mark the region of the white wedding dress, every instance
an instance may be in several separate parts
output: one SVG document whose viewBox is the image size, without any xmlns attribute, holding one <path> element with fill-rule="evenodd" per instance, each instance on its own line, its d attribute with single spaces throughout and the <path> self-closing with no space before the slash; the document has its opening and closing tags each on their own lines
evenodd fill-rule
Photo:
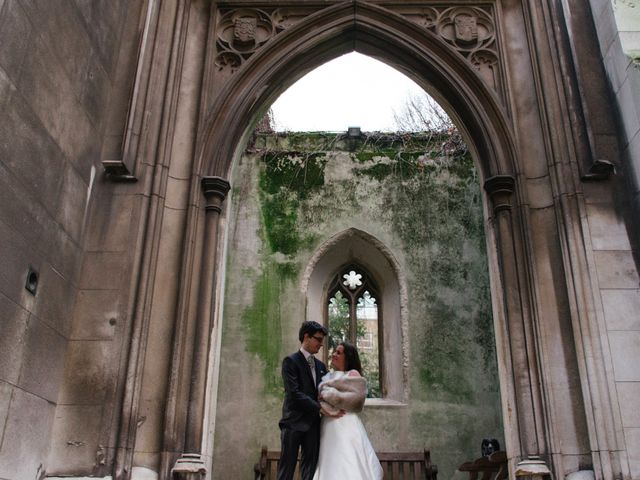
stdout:
<svg viewBox="0 0 640 480">
<path fill-rule="evenodd" d="M 383 478 L 383 471 L 361 421 L 356 413 L 347 413 L 340 418 L 323 417 L 321 421 L 320 446 L 318 463 L 313 480 L 334 480 L 338 479 L 353 480 L 379 480 Z M 323 381 L 346 374 L 344 372 L 333 372 L 323 376 Z"/>
</svg>

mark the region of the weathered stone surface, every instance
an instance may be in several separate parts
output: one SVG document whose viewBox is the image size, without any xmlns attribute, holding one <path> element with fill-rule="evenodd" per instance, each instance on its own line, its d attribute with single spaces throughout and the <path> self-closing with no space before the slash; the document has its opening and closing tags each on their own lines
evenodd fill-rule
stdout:
<svg viewBox="0 0 640 480">
<path fill-rule="evenodd" d="M 15 387 L 4 431 L 4 439 L 0 453 L 0 478 L 16 480 L 32 480 L 41 476 L 46 468 L 45 462 L 50 445 L 50 434 L 54 416 L 55 407 L 50 402 Z"/>
<path fill-rule="evenodd" d="M 63 373 L 65 351 L 68 341 L 57 332 L 33 315 L 29 319 L 24 350 L 24 358 L 18 385 L 23 389 L 45 399 L 54 405 L 57 400 Z"/>
<path fill-rule="evenodd" d="M 19 236 L 8 226 L 4 222 L 0 222 L 0 236 L 3 240 L 3 248 L 0 248 L 0 263 L 3 267 L 0 271 L 0 292 L 3 292 L 8 298 L 28 311 L 32 311 L 34 303 L 34 297 L 30 293 L 26 291 L 25 286 L 29 265 L 39 271 L 43 259 L 39 253 L 31 249 L 25 244 L 24 239 Z"/>
<path fill-rule="evenodd" d="M 4 436 L 5 426 L 14 387 L 10 384 L 0 379 L 0 444 L 1 446 Z"/>
<path fill-rule="evenodd" d="M 120 253 L 114 252 L 88 252 L 85 257 L 85 261 L 82 271 L 80 281 L 80 287 L 87 289 L 96 289 L 113 290 L 121 287 L 125 281 L 127 258 Z"/>
<path fill-rule="evenodd" d="M 627 72 L 632 62 L 631 58 L 625 55 L 621 54 L 621 46 L 618 36 L 605 52 L 604 59 L 605 67 L 611 81 L 611 86 L 614 94 L 616 94 L 627 77 Z"/>
<path fill-rule="evenodd" d="M 640 370 L 637 365 L 640 365 L 640 331 L 614 331 L 609 333 L 609 339 L 614 368 L 615 380 L 621 382 L 629 381 L 636 382 L 640 382 Z"/>
<path fill-rule="evenodd" d="M 28 312 L 0 293 L 0 331 L 3 333 L 0 336 L 0 379 L 15 385 L 18 380 L 23 357 L 26 339 L 27 324 L 29 315 Z"/>
<path fill-rule="evenodd" d="M 617 382 L 616 387 L 621 409 L 622 421 L 623 427 L 628 428 L 632 427 L 636 428 L 640 428 L 640 411 L 637 407 L 637 402 L 640 397 L 640 382 Z"/>
<path fill-rule="evenodd" d="M 70 85 L 91 119 L 94 126 L 98 127 L 102 119 L 106 99 L 110 91 L 109 79 L 104 67 L 112 68 L 110 64 L 105 66 L 101 61 L 100 57 L 94 49 L 95 45 L 90 40 L 95 25 L 84 24 L 81 12 L 77 9 L 72 1 L 66 0 L 53 2 L 24 2 L 23 5 L 33 24 L 39 25 L 39 34 L 54 48 L 58 61 L 67 73 Z"/>
<path fill-rule="evenodd" d="M 94 190 L 92 194 L 96 203 L 101 205 L 101 209 L 93 209 L 91 213 L 90 226 L 87 233 L 86 248 L 90 251 L 124 252 L 130 249 L 129 240 L 131 228 L 139 217 L 139 211 L 142 197 L 133 195 L 112 195 L 108 192 Z"/>
<path fill-rule="evenodd" d="M 49 469 L 60 475 L 71 475 L 75 476 L 83 472 L 89 474 L 93 473 L 89 467 L 95 465 L 97 461 L 96 456 L 98 449 L 100 434 L 100 428 L 102 424 L 102 405 L 59 405 L 56 410 L 56 415 L 53 426 L 53 430 Z"/>
<path fill-rule="evenodd" d="M 128 2 L 123 0 L 71 0 L 76 5 L 84 20 L 88 34 L 92 41 L 92 45 L 98 52 L 101 62 L 104 66 L 106 71 L 110 74 L 114 66 L 118 43 L 118 37 L 121 33 L 120 28 L 123 22 L 123 16 L 126 12 Z"/>
<path fill-rule="evenodd" d="M 22 67 L 32 47 L 33 38 L 36 34 L 23 9 L 18 0 L 8 0 L 4 6 L 4 9 L 0 9 L 0 30 L 3 34 L 2 36 L 3 40 L 0 44 L 0 65 L 13 81 L 16 85 L 22 71 Z"/>
<path fill-rule="evenodd" d="M 626 288 L 633 289 L 638 287 L 639 283 L 639 277 L 630 251 L 596 251 L 594 253 L 600 286 L 602 288 Z"/>
<path fill-rule="evenodd" d="M 618 36 L 618 32 L 615 19 L 614 12 L 609 1 L 605 0 L 599 9 L 593 10 L 598 12 L 596 17 L 597 21 L 598 37 L 601 51 L 606 51 Z"/>
<path fill-rule="evenodd" d="M 547 208 L 553 205 L 553 194 L 551 188 L 549 176 L 544 176 L 544 177 L 527 180 L 527 198 L 530 204 L 531 208 Z"/>
<path fill-rule="evenodd" d="M 632 477 L 633 478 L 640 478 L 640 428 L 626 428 L 624 431 L 626 444 L 629 455 L 629 461 Z"/>
<path fill-rule="evenodd" d="M 589 204 L 587 207 L 587 212 L 592 243 L 594 250 L 630 250 L 630 246 L 628 234 L 625 227 L 624 218 L 616 214 L 613 205 L 609 204 Z"/>
<path fill-rule="evenodd" d="M 167 191 L 165 201 L 165 205 L 170 208 L 178 210 L 185 210 L 187 207 L 189 197 L 190 189 L 189 190 L 190 183 L 188 179 L 179 179 L 169 176 L 167 183 Z"/>
<path fill-rule="evenodd" d="M 60 224 L 73 241 L 80 243 L 83 226 L 86 220 L 85 215 L 88 205 L 88 183 L 84 181 L 70 165 L 67 165 L 64 171 L 59 203 L 56 218 Z"/>
<path fill-rule="evenodd" d="M 112 342 L 106 341 L 97 341 L 78 340 L 69 342 L 67 352 L 64 385 L 58 400 L 60 404 L 71 405 L 100 405 L 105 401 L 105 397 L 114 380 L 112 376 L 118 366 L 113 351 Z"/>
<path fill-rule="evenodd" d="M 631 163 L 627 170 L 629 175 L 634 179 L 636 187 L 635 193 L 637 195 L 640 191 L 640 122 L 639 125 L 639 130 L 629 143 L 626 153 Z M 636 195 L 632 200 L 635 205 L 639 205 L 638 204 Z"/>
<path fill-rule="evenodd" d="M 77 295 L 73 311 L 73 322 L 70 335 L 70 339 L 75 340 L 103 340 L 112 339 L 116 330 L 123 320 L 121 309 L 120 300 L 121 292 L 118 290 L 80 290 Z"/>
<path fill-rule="evenodd" d="M 75 293 L 75 289 L 70 280 L 64 277 L 46 262 L 43 266 L 40 272 L 38 291 L 34 308 L 34 314 L 64 337 L 68 336 L 71 322 L 71 312 L 73 308 Z"/>
<path fill-rule="evenodd" d="M 2 382 L 2 431 L 6 435 L 0 444 L 0 477 L 13 480 L 43 476 L 51 439 L 51 420 L 62 382 L 66 345 L 82 253 L 81 238 L 86 223 L 87 191 L 93 167 L 100 162 L 101 127 L 108 112 L 107 99 L 111 92 L 111 80 L 106 72 L 112 70 L 121 32 L 121 15 L 128 2 L 102 2 L 101 10 L 95 11 L 96 2 L 88 2 L 82 9 L 93 12 L 92 24 L 86 23 L 77 5 L 71 0 L 40 1 L 0 0 L 0 176 L 0 318 L 3 334 L 0 338 L 0 377 L 16 386 L 10 408 L 4 400 L 11 389 Z M 28 266 L 40 272 L 40 283 L 35 297 L 24 289 Z M 100 38 L 98 46 L 93 39 L 98 30 L 104 31 L 104 24 L 109 24 L 109 35 Z M 4 417 L 8 407 L 9 412 L 6 426 Z M 103 60 L 100 53 L 110 52 Z"/>
<path fill-rule="evenodd" d="M 12 141 L 0 142 L 0 161 L 19 179 L 24 188 L 53 214 L 57 205 L 64 164 L 63 156 L 60 150 L 32 112 L 30 108 L 21 95 L 15 93 L 9 99 L 0 118 L 0 135 Z"/>
<path fill-rule="evenodd" d="M 640 116 L 639 107 L 633 80 L 628 76 L 622 84 L 618 92 L 619 103 L 622 116 L 631 120 L 623 124 L 624 131 L 628 140 L 634 138 L 638 130 L 638 122 L 640 122 Z"/>
<path fill-rule="evenodd" d="M 623 289 L 619 290 L 602 290 L 601 293 L 608 330 L 640 330 L 640 315 L 637 314 L 640 312 L 640 290 L 636 289 Z"/>
<path fill-rule="evenodd" d="M 72 283 L 77 281 L 82 258 L 82 249 L 61 227 L 53 231 L 52 237 L 49 237 L 50 247 L 49 253 L 51 266 L 67 279 L 71 279 Z"/>
</svg>

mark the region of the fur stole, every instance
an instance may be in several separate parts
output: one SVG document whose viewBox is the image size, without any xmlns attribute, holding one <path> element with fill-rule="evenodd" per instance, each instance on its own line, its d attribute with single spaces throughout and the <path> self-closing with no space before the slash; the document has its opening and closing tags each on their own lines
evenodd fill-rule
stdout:
<svg viewBox="0 0 640 480">
<path fill-rule="evenodd" d="M 341 409 L 347 412 L 359 412 L 363 409 L 367 392 L 366 380 L 362 377 L 350 376 L 346 374 L 341 376 L 323 381 L 319 386 L 319 391 L 321 398 L 320 404 L 328 413 L 335 414 Z"/>
</svg>

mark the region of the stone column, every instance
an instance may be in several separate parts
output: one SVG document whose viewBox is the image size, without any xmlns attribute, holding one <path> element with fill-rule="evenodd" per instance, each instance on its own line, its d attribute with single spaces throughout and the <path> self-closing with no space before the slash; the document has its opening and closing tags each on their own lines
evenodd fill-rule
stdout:
<svg viewBox="0 0 640 480">
<path fill-rule="evenodd" d="M 209 349 L 214 317 L 216 256 L 217 248 L 218 226 L 223 202 L 230 187 L 229 182 L 221 177 L 202 177 L 201 186 L 206 199 L 205 210 L 205 226 L 197 312 L 192 366 L 186 428 L 184 453 L 172 469 L 173 477 L 192 480 L 203 478 L 206 473 L 206 468 L 202 459 L 202 441 L 204 424 L 206 388 Z"/>
<path fill-rule="evenodd" d="M 547 453 L 547 443 L 537 355 L 537 348 L 532 320 L 524 247 L 517 229 L 512 204 L 515 188 L 515 178 L 507 175 L 499 175 L 487 179 L 484 186 L 492 201 L 500 279 L 502 286 L 502 302 L 503 316 L 499 319 L 501 332 L 496 332 L 504 341 L 498 347 L 506 350 L 503 354 L 503 360 L 506 364 L 501 384 L 507 383 L 501 387 L 507 391 L 507 421 L 505 425 L 505 434 L 509 440 L 510 458 L 519 462 L 515 467 L 515 474 L 527 476 L 522 468 L 529 464 L 529 458 L 533 458 L 540 463 L 539 457 Z"/>
</svg>

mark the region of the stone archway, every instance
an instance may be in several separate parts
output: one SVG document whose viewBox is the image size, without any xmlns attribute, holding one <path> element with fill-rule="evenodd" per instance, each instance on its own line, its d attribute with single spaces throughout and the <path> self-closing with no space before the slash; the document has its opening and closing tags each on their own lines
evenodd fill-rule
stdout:
<svg viewBox="0 0 640 480">
<path fill-rule="evenodd" d="M 561 178 L 561 190 L 573 192 L 576 187 L 569 178 L 579 172 L 553 162 L 554 148 L 571 157 L 575 152 L 555 134 L 562 125 L 578 145 L 581 135 L 564 124 L 559 112 L 548 113 L 539 77 L 547 78 L 555 65 L 531 63 L 516 54 L 520 47 L 504 45 L 513 32 L 501 32 L 507 20 L 540 26 L 544 6 L 512 6 L 505 12 L 493 4 L 409 7 L 356 0 L 278 12 L 280 27 L 262 25 L 281 8 L 277 5 L 264 14 L 265 5 L 214 3 L 209 13 L 213 20 L 206 49 L 201 104 L 201 121 L 192 172 L 195 178 L 202 177 L 201 185 L 192 185 L 191 197 L 202 209 L 190 217 L 187 242 L 186 263 L 193 266 L 189 279 L 199 277 L 199 297 L 192 289 L 180 292 L 182 304 L 199 303 L 194 321 L 196 329 L 176 342 L 185 345 L 193 334 L 198 346 L 176 363 L 194 373 L 188 395 L 170 397 L 164 452 L 184 451 L 185 455 L 175 466 L 186 473 L 206 454 L 206 366 L 210 365 L 210 330 L 216 338 L 217 299 L 211 293 L 223 267 L 216 255 L 221 205 L 230 186 L 225 178 L 255 119 L 277 95 L 306 72 L 334 57 L 353 50 L 378 58 L 403 71 L 436 96 L 461 126 L 481 172 L 486 193 L 488 248 L 508 453 L 512 472 L 531 456 L 540 456 L 559 473 L 592 467 L 608 478 L 611 471 L 617 471 L 616 461 L 594 452 L 589 443 L 599 439 L 600 450 L 616 451 L 615 436 L 595 421 L 585 405 L 610 409 L 604 392 L 574 383 L 566 399 L 548 389 L 590 367 L 605 372 L 599 358 L 580 358 L 581 338 L 574 337 L 570 327 L 590 323 L 588 279 L 579 273 L 583 261 L 579 234 L 562 244 L 556 238 L 580 227 L 578 216 L 562 206 L 554 184 Z M 241 20 L 271 32 L 263 37 L 239 36 L 240 45 L 230 48 L 220 41 L 219 29 L 232 28 Z M 527 209 L 533 204 L 548 211 L 533 224 Z M 561 333 L 556 340 L 543 339 L 542 329 L 549 326 Z M 559 432 L 552 424 L 567 411 L 571 419 Z M 572 99 L 560 88 L 554 92 L 560 105 Z M 562 368 L 551 368 L 547 363 L 549 353 L 562 362 Z M 560 262 L 567 254 L 577 255 L 576 263 Z M 546 247 L 552 252 L 553 261 L 539 252 Z M 521 74 L 514 73 L 514 65 L 530 69 Z M 455 18 L 463 19 L 461 30 L 456 30 Z M 544 281 L 557 287 L 550 293 L 544 286 Z M 536 37 L 536 48 L 549 47 Z M 570 280 L 563 268 L 574 268 Z M 198 194 L 203 186 L 206 205 Z M 527 135 L 514 133 L 525 128 Z M 551 32 L 553 24 L 543 24 Z"/>
<path fill-rule="evenodd" d="M 207 114 L 202 132 L 196 169 L 210 178 L 226 176 L 238 148 L 242 146 L 252 121 L 284 89 L 304 73 L 342 53 L 355 50 L 382 60 L 407 73 L 420 84 L 434 93 L 457 121 L 472 149 L 483 178 L 492 210 L 487 223 L 494 301 L 500 373 L 503 384 L 503 411 L 511 413 L 505 421 L 505 432 L 512 469 L 520 461 L 532 455 L 546 455 L 548 442 L 540 387 L 540 373 L 536 358 L 529 288 L 526 270 L 527 258 L 518 246 L 524 243 L 519 230 L 520 221 L 517 207 L 518 187 L 514 177 L 516 160 L 514 142 L 505 111 L 500 104 L 500 87 L 495 84 L 489 86 L 454 45 L 443 40 L 441 26 L 437 28 L 439 35 L 401 15 L 367 2 L 356 1 L 339 3 L 311 14 L 267 42 L 227 79 Z M 216 218 L 207 216 L 205 230 L 215 231 Z M 470 16 L 470 9 L 459 9 L 458 15 Z M 206 272 L 201 281 L 206 284 L 211 275 Z M 211 244 L 212 237 L 205 237 L 205 245 Z M 211 272 L 214 267 L 208 266 L 202 271 Z"/>
<path fill-rule="evenodd" d="M 226 176 L 238 146 L 243 144 L 243 137 L 258 114 L 274 101 L 277 96 L 307 72 L 335 57 L 354 50 L 378 59 L 405 73 L 437 98 L 462 128 L 470 143 L 476 150 L 476 157 L 484 177 L 513 174 L 514 144 L 504 108 L 499 103 L 500 85 L 488 85 L 476 71 L 472 63 L 439 35 L 407 18 L 369 2 L 356 0 L 336 4 L 309 15 L 273 38 L 253 54 L 223 85 L 206 114 L 198 154 L 202 174 Z M 497 45 L 493 45 L 492 55 L 497 55 Z M 467 9 L 463 9 L 460 14 L 468 15 Z M 213 74 L 208 80 L 215 81 Z"/>
</svg>

